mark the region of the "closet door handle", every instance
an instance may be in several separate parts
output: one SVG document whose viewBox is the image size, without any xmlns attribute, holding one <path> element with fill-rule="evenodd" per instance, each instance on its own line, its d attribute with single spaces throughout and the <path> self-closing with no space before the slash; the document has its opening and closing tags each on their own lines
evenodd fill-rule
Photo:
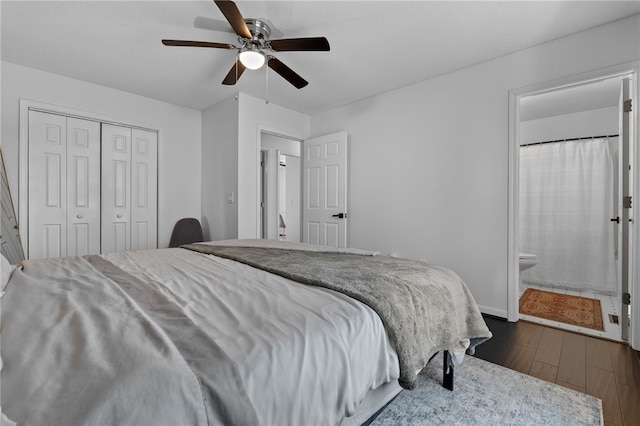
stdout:
<svg viewBox="0 0 640 426">
<path fill-rule="evenodd" d="M 122 218 L 122 214 L 117 214 L 116 217 L 118 218 Z"/>
<path fill-rule="evenodd" d="M 620 222 L 620 218 L 619 216 L 615 218 L 611 218 L 610 220 L 611 222 L 615 222 L 619 224 Z"/>
<path fill-rule="evenodd" d="M 77 214 L 77 219 L 82 219 L 83 217 L 83 215 L 81 214 Z"/>
</svg>

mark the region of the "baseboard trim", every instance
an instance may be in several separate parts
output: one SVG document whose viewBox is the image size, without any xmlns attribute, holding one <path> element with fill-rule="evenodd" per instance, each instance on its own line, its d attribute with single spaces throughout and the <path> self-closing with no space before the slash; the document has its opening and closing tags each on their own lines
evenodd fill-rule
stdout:
<svg viewBox="0 0 640 426">
<path fill-rule="evenodd" d="M 482 305 L 478 305 L 479 309 L 480 309 L 481 313 L 487 314 L 496 317 L 506 319 L 508 318 L 508 314 L 506 310 L 498 309 L 491 307 Z"/>
</svg>

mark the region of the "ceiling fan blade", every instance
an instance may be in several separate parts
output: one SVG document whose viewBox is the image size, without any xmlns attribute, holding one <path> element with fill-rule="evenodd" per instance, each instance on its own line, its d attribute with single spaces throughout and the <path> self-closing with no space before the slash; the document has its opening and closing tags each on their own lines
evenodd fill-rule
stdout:
<svg viewBox="0 0 640 426">
<path fill-rule="evenodd" d="M 221 11 L 229 23 L 236 33 L 238 35 L 244 38 L 248 39 L 252 38 L 251 34 L 246 24 L 242 15 L 233 1 L 227 0 L 214 0 L 215 3 Z"/>
<path fill-rule="evenodd" d="M 287 66 L 275 57 L 268 57 L 268 66 L 285 79 L 298 89 L 300 89 L 306 86 L 309 83 Z"/>
<path fill-rule="evenodd" d="M 235 85 L 246 68 L 239 60 L 237 60 L 221 84 L 228 85 Z"/>
<path fill-rule="evenodd" d="M 271 40 L 270 45 L 274 51 L 330 51 L 330 46 L 328 40 L 324 37 L 312 37 L 308 38 L 299 38 L 281 39 Z"/>
<path fill-rule="evenodd" d="M 175 40 L 163 39 L 162 43 L 167 46 L 176 46 L 199 47 L 217 48 L 224 49 L 236 49 L 237 47 L 233 45 L 226 43 L 209 42 L 199 41 L 179 40 Z"/>
</svg>

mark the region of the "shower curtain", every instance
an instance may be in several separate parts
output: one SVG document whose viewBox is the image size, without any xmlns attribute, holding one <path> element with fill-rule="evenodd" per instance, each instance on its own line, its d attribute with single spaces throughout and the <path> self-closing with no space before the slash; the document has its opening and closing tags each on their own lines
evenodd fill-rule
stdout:
<svg viewBox="0 0 640 426">
<path fill-rule="evenodd" d="M 522 272 L 523 282 L 571 289 L 590 290 L 611 294 L 617 291 L 616 253 L 615 240 L 617 231 L 615 223 L 609 220 L 616 215 L 616 203 L 614 153 L 617 148 L 617 138 L 599 138 L 520 146 L 520 251 L 536 254 L 538 263 L 535 267 Z"/>
</svg>

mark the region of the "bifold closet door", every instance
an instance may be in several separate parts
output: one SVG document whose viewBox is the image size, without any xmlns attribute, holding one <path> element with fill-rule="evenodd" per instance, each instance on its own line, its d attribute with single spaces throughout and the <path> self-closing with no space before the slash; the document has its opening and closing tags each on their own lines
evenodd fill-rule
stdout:
<svg viewBox="0 0 640 426">
<path fill-rule="evenodd" d="M 100 179 L 101 175 L 100 152 L 100 123 L 96 122 L 68 117 L 67 122 L 67 256 L 80 256 L 100 253 Z"/>
<path fill-rule="evenodd" d="M 157 248 L 157 133 L 149 131 L 102 123 L 102 253 L 153 248 Z"/>
<path fill-rule="evenodd" d="M 132 129 L 131 186 L 131 250 L 149 249 L 157 248 L 157 132 L 136 129 Z"/>
<path fill-rule="evenodd" d="M 75 255 L 96 254 L 100 252 L 100 124 L 94 121 L 77 119 L 38 111 L 29 111 L 29 174 L 28 258 L 58 257 Z"/>
<path fill-rule="evenodd" d="M 130 205 L 131 193 L 131 128 L 102 123 L 102 243 L 102 253 L 126 251 L 130 250 L 130 242 L 131 230 L 130 225 L 131 209 Z"/>
</svg>

